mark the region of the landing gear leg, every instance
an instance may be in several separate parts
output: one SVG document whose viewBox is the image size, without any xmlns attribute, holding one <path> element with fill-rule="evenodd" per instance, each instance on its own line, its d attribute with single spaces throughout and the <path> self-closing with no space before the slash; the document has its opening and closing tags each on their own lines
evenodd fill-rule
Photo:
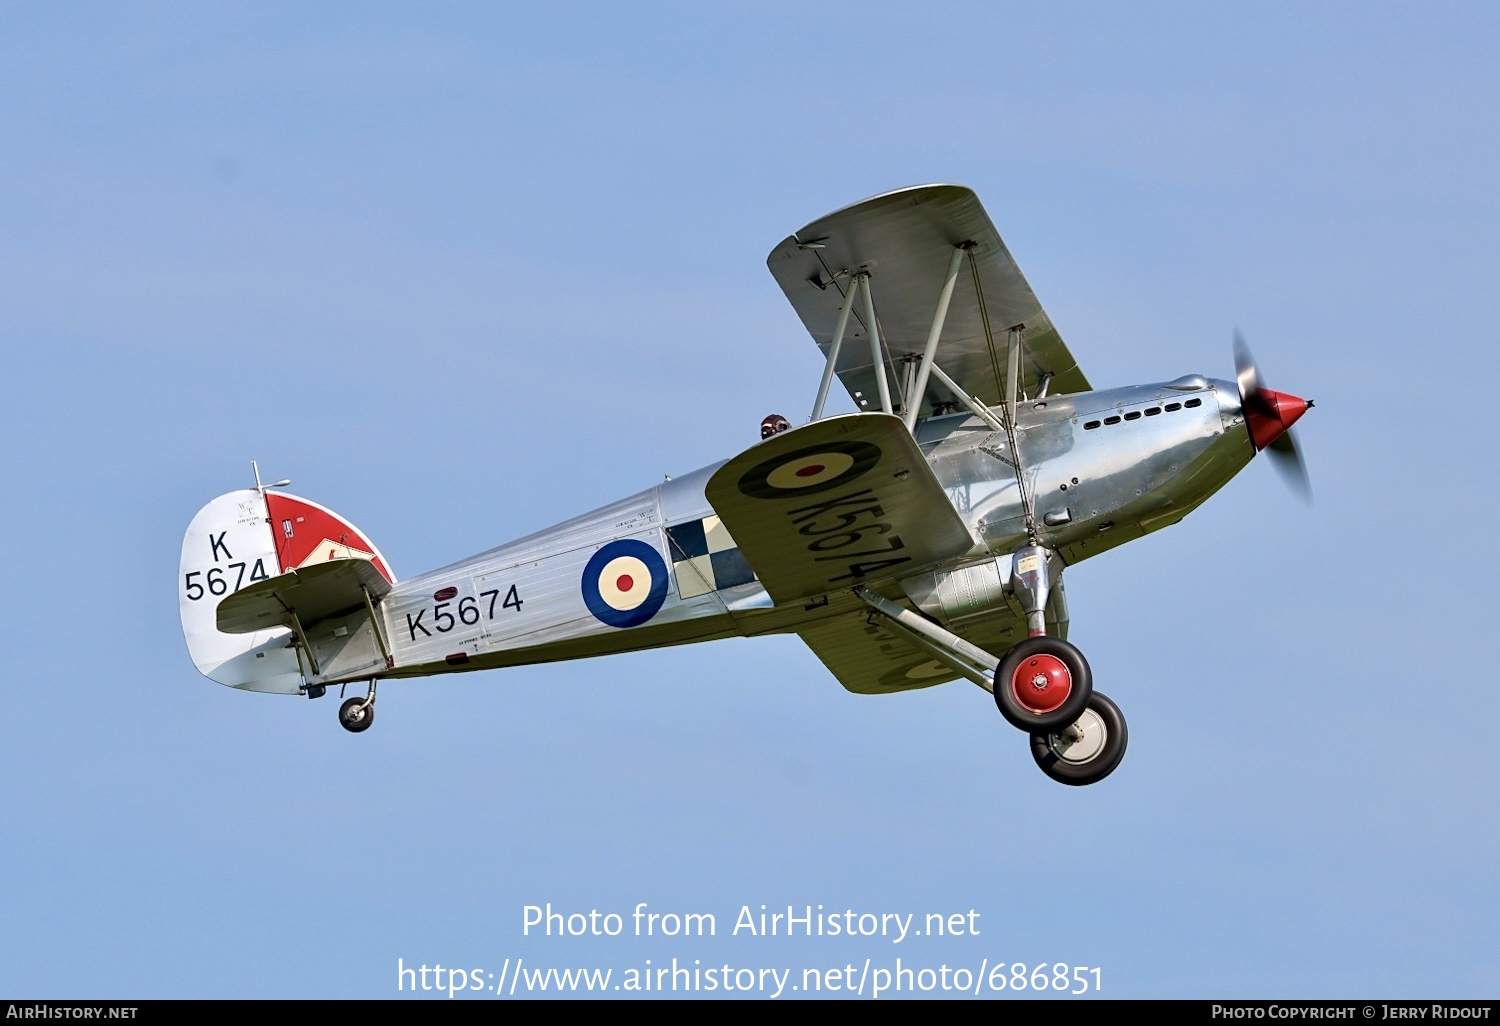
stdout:
<svg viewBox="0 0 1500 1026">
<path fill-rule="evenodd" d="M 1034 759 L 1045 774 L 1063 784 L 1078 786 L 1094 783 L 1109 775 L 1119 764 L 1126 750 L 1128 735 L 1124 718 L 1117 706 L 1102 693 L 1093 692 L 1084 711 L 1075 722 L 1055 733 L 1032 735 L 1031 744 Z"/>
<path fill-rule="evenodd" d="M 1081 651 L 1060 637 L 1046 635 L 1046 611 L 1053 594 L 1061 595 L 1060 556 L 1035 543 L 1013 553 L 1010 588 L 1026 614 L 1029 637 L 1011 649 L 995 670 L 993 693 L 998 709 L 1009 723 L 1032 734 L 1046 734 L 1067 728 L 1085 712 L 1092 689 L 1091 672 Z"/>
<path fill-rule="evenodd" d="M 372 680 L 367 695 L 363 698 L 350 698 L 342 703 L 339 710 L 339 722 L 346 730 L 356 733 L 366 731 L 373 723 L 375 711 L 376 681 Z"/>
</svg>

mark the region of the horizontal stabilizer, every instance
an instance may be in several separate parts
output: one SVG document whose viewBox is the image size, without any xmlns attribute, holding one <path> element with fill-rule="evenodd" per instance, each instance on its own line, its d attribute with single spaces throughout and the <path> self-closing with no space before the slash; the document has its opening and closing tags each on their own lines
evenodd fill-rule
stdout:
<svg viewBox="0 0 1500 1026">
<path fill-rule="evenodd" d="M 224 599 L 217 607 L 217 628 L 223 633 L 242 634 L 273 627 L 307 627 L 324 619 L 365 607 L 367 591 L 371 601 L 377 601 L 390 592 L 392 585 L 370 560 L 356 557 L 335 559 L 294 570 L 244 588 Z"/>
</svg>

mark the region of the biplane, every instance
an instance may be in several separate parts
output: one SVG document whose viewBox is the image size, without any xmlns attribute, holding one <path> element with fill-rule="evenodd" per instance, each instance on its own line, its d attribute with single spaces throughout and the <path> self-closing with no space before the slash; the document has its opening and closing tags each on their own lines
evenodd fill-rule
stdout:
<svg viewBox="0 0 1500 1026">
<path fill-rule="evenodd" d="M 238 689 L 320 698 L 333 686 L 364 685 L 338 707 L 339 722 L 352 733 L 371 727 L 379 682 L 587 657 L 726 638 L 795 633 L 851 693 L 882 696 L 964 679 L 990 693 L 1004 719 L 1025 733 L 1041 771 L 1064 784 L 1092 784 L 1116 769 L 1127 747 L 1127 725 L 1118 707 L 1092 685 L 1090 665 L 1068 638 L 1067 568 L 1183 519 L 1264 450 L 1304 494 L 1308 477 L 1289 429 L 1313 403 L 1266 388 L 1242 339 L 1235 338 L 1236 381 L 1190 374 L 1165 382 L 1095 389 L 1049 320 L 972 190 L 929 184 L 881 194 L 810 223 L 771 250 L 768 268 L 824 355 L 824 368 L 805 424 L 768 416 L 759 442 L 737 455 L 457 563 L 400 581 L 374 543 L 341 515 L 261 480 L 208 502 L 191 522 L 183 544 L 179 582 L 181 620 L 190 654 L 204 676 Z M 858 412 L 824 416 L 834 379 L 847 390 Z"/>
</svg>

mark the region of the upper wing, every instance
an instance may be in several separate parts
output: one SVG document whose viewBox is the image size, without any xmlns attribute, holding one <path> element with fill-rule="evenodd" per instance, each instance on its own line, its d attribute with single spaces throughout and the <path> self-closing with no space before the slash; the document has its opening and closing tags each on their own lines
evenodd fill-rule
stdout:
<svg viewBox="0 0 1500 1026">
<path fill-rule="evenodd" d="M 713 474 L 706 487 L 707 497 L 774 601 L 787 602 L 900 575 L 971 550 L 973 540 L 901 419 L 881 413 L 832 417 L 772 437 L 735 457 Z"/>
<path fill-rule="evenodd" d="M 936 363 L 962 387 L 991 407 L 1003 401 L 1007 369 L 1007 331 L 1023 324 L 1021 386 L 1026 395 L 1035 395 L 1042 375 L 1052 373 L 1051 393 L 1085 392 L 1091 387 L 1040 305 L 973 192 L 958 185 L 926 185 L 893 191 L 859 202 L 813 222 L 779 244 L 768 257 L 768 267 L 824 354 L 828 351 L 852 273 L 867 269 L 886 358 L 898 369 L 903 357 L 923 352 L 954 246 L 973 242 L 959 275 L 936 356 Z M 878 393 L 863 312 L 857 304 L 846 331 L 836 370 L 858 406 L 867 406 Z M 894 397 L 904 386 L 903 375 L 889 370 Z"/>
</svg>

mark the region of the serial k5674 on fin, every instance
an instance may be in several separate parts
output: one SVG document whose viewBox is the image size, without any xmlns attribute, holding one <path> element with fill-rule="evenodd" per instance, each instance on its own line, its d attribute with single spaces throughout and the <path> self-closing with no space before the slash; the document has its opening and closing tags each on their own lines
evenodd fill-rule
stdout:
<svg viewBox="0 0 1500 1026">
<path fill-rule="evenodd" d="M 1288 429 L 1313 404 L 1266 388 L 1242 340 L 1235 338 L 1236 381 L 1189 375 L 1160 383 L 1094 390 L 1038 302 L 971 190 L 935 184 L 888 192 L 826 216 L 786 238 L 768 256 L 770 270 L 827 359 L 808 422 L 793 429 L 783 417 L 767 417 L 760 442 L 734 457 L 458 563 L 398 583 L 380 551 L 348 521 L 315 503 L 261 483 L 210 501 L 194 518 L 184 540 L 179 579 L 181 622 L 195 666 L 211 679 L 240 689 L 321 697 L 329 686 L 368 682 L 365 694 L 342 702 L 338 719 L 348 731 L 365 731 L 373 721 L 378 681 L 511 666 L 732 637 L 795 632 L 850 692 L 883 695 L 965 678 L 991 694 L 1005 719 L 1028 734 L 1037 765 L 1054 780 L 1073 785 L 1097 782 L 1115 769 L 1126 750 L 1126 724 L 1117 706 L 1093 687 L 1089 663 L 1069 641 L 1064 568 L 1181 519 L 1266 449 L 1305 496 L 1308 477 Z M 824 406 L 836 376 L 861 412 L 824 417 Z"/>
</svg>

